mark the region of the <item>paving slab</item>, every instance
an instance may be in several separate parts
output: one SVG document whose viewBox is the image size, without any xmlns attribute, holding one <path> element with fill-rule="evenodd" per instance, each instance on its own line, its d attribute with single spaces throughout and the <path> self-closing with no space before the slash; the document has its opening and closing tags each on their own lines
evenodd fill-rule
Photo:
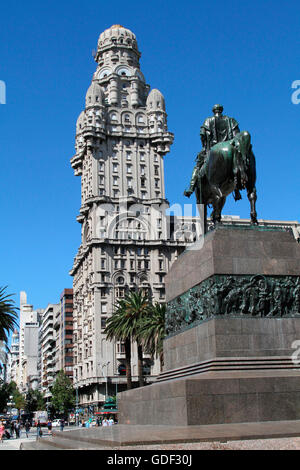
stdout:
<svg viewBox="0 0 300 470">
<path fill-rule="evenodd" d="M 116 425 L 112 427 L 74 430 L 66 433 L 62 432 L 55 432 L 52 437 L 46 440 L 40 439 L 34 444 L 35 449 L 47 446 L 47 450 L 72 449 L 80 449 L 121 448 L 131 446 L 138 448 L 147 445 L 164 445 L 184 443 L 217 442 L 237 441 L 259 439 L 273 439 L 293 437 L 300 437 L 300 420 L 286 421 L 251 423 L 242 423 L 194 426 L 166 426 Z M 22 450 L 29 450 L 33 443 L 23 443 Z"/>
</svg>

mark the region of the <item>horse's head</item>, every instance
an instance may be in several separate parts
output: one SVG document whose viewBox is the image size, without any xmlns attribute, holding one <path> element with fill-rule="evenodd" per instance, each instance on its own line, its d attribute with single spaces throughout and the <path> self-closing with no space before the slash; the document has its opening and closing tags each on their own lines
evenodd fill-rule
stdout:
<svg viewBox="0 0 300 470">
<path fill-rule="evenodd" d="M 251 149 L 252 148 L 251 143 L 251 137 L 248 131 L 244 131 L 237 133 L 231 141 L 231 143 L 235 148 L 236 150 L 242 154 L 242 156 L 247 155 Z"/>
<path fill-rule="evenodd" d="M 233 139 L 230 142 L 233 148 L 235 165 L 234 163 L 234 171 L 237 175 L 238 171 L 240 174 L 240 180 L 242 188 L 245 188 L 248 179 L 247 174 L 250 164 L 251 148 L 252 150 L 250 133 L 246 131 L 242 131 L 235 135 Z"/>
<path fill-rule="evenodd" d="M 252 148 L 251 141 L 251 137 L 248 131 L 242 131 L 235 135 L 235 136 L 231 141 L 232 146 L 234 147 L 235 151 L 239 153 L 244 163 L 247 165 L 249 164 L 249 156 Z"/>
</svg>

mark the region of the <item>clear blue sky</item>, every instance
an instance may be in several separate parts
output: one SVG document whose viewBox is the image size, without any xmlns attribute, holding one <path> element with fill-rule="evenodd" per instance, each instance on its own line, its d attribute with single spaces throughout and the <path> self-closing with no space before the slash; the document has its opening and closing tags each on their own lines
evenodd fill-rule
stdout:
<svg viewBox="0 0 300 470">
<path fill-rule="evenodd" d="M 75 221 L 80 205 L 80 178 L 74 176 L 69 161 L 74 154 L 75 121 L 84 105 L 85 94 L 96 66 L 92 57 L 100 32 L 114 24 L 121 24 L 135 32 L 142 55 L 141 66 L 148 84 L 161 90 L 166 99 L 169 128 L 175 135 L 175 142 L 165 160 L 166 193 L 170 203 L 185 203 L 189 201 L 181 195 L 191 175 L 195 156 L 200 149 L 199 128 L 205 117 L 211 114 L 212 105 L 220 101 L 224 106 L 224 112 L 238 120 L 241 128 L 251 132 L 258 171 L 258 216 L 266 219 L 299 220 L 299 173 L 300 167 L 299 144 L 300 105 L 291 104 L 292 82 L 300 78 L 299 2 L 265 1 L 200 0 L 180 2 L 170 0 L 145 2 L 133 0 L 108 2 L 99 0 L 21 1 L 2 2 L 0 16 L 0 80 L 6 81 L 7 105 L 0 105 L 1 203 L 1 266 L 0 285 L 8 285 L 11 292 L 27 291 L 29 301 L 36 307 L 44 307 L 50 302 L 57 302 L 63 288 L 72 286 L 72 280 L 68 273 L 80 242 L 80 225 Z M 249 217 L 249 205 L 244 193 L 242 202 L 236 203 L 229 197 L 223 213 Z"/>
</svg>

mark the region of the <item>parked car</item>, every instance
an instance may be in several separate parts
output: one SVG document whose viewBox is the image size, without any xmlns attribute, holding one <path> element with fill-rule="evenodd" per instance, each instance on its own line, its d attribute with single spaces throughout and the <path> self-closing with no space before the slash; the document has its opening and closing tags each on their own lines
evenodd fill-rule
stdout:
<svg viewBox="0 0 300 470">
<path fill-rule="evenodd" d="M 60 419 L 56 419 L 52 421 L 52 427 L 59 427 L 60 425 Z"/>
</svg>

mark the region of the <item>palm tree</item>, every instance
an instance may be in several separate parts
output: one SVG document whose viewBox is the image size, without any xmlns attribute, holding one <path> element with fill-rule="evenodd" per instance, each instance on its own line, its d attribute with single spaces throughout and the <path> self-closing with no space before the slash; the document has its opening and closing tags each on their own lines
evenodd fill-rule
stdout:
<svg viewBox="0 0 300 470">
<path fill-rule="evenodd" d="M 128 334 L 127 330 L 124 316 L 125 306 L 123 299 L 120 299 L 117 303 L 115 307 L 116 309 L 112 316 L 107 320 L 106 325 L 104 332 L 108 340 L 113 340 L 120 341 L 124 342 L 125 350 L 126 372 L 127 385 L 127 389 L 132 389 L 131 364 L 131 338 Z"/>
<path fill-rule="evenodd" d="M 9 333 L 14 329 L 17 324 L 17 308 L 15 305 L 15 301 L 11 299 L 12 295 L 6 293 L 7 286 L 0 288 L 0 341 L 7 342 Z"/>
<path fill-rule="evenodd" d="M 131 341 L 133 340 L 137 342 L 138 357 L 138 367 L 139 385 L 143 387 L 143 349 L 139 334 L 140 322 L 149 313 L 151 306 L 151 302 L 147 294 L 142 291 L 130 291 L 123 299 L 119 299 L 115 307 L 116 309 L 112 316 L 107 320 L 107 324 L 104 332 L 110 340 L 114 339 L 118 341 L 124 341 L 125 347 L 127 386 L 128 389 L 132 388 L 131 373 Z"/>
<path fill-rule="evenodd" d="M 144 346 L 144 350 L 148 353 L 157 358 L 159 357 L 161 370 L 162 371 L 164 361 L 163 358 L 163 340 L 166 335 L 165 330 L 165 323 L 166 305 L 164 304 L 157 303 L 151 307 L 150 314 L 146 316 L 141 320 L 140 327 L 140 333 L 139 331 L 140 339 Z"/>
</svg>

